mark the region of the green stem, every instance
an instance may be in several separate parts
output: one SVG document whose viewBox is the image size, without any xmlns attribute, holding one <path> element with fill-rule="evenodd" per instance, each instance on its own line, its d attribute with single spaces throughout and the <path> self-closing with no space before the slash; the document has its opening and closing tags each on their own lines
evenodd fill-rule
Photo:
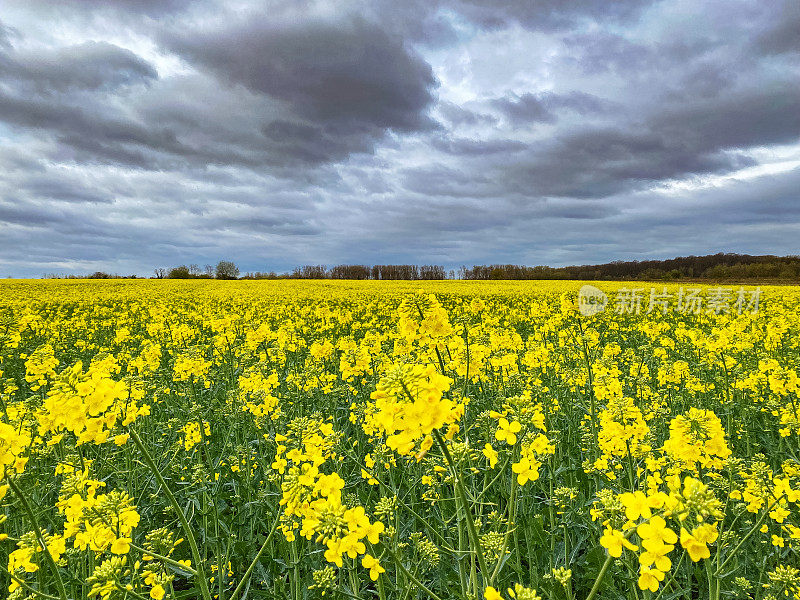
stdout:
<svg viewBox="0 0 800 600">
<path fill-rule="evenodd" d="M 353 568 L 348 569 L 348 576 L 353 598 L 361 600 L 359 593 L 359 587 L 358 577 L 356 573 L 356 569 L 355 558 L 353 563 Z"/>
<path fill-rule="evenodd" d="M 17 584 L 23 589 L 39 597 L 44 598 L 48 600 L 59 600 L 58 596 L 53 596 L 40 591 L 35 589 L 31 587 L 24 581 L 18 578 L 13 574 L 1 566 L 0 565 L 0 569 L 5 573 Z"/>
<path fill-rule="evenodd" d="M 48 548 L 37 519 L 27 499 L 17 485 L 13 478 L 9 477 L 6 482 L 20 501 L 32 524 L 37 540 L 43 551 L 52 569 L 56 579 L 56 585 L 58 589 L 59 597 L 63 600 L 67 600 L 67 595 L 61 575 L 55 562 Z"/>
<path fill-rule="evenodd" d="M 600 586 L 601 582 L 613 559 L 611 555 L 609 554 L 606 559 L 602 566 L 600 571 L 586 600 L 592 600 L 597 593 Z"/>
<path fill-rule="evenodd" d="M 464 598 L 468 598 L 469 588 L 469 584 L 467 580 L 467 575 L 464 562 L 461 558 L 461 555 L 465 555 L 470 551 L 465 549 L 465 540 L 463 520 L 460 518 L 463 512 L 459 507 L 455 497 L 453 500 L 455 507 L 455 518 L 457 519 L 458 539 L 458 548 L 459 558 L 457 562 L 459 575 L 459 579 L 462 595 Z M 474 564 L 474 560 L 470 562 Z"/>
<path fill-rule="evenodd" d="M 719 579 L 713 576 L 711 570 L 711 561 L 705 559 L 704 564 L 708 580 L 709 600 L 714 600 L 718 597 L 719 583 Z"/>
<path fill-rule="evenodd" d="M 467 528 L 474 554 L 475 553 L 481 572 L 481 576 L 486 579 L 488 572 L 479 537 L 475 525 L 473 516 L 467 501 L 466 494 L 462 480 L 455 469 L 453 460 L 446 445 L 439 432 L 434 429 L 432 433 L 448 464 L 455 481 L 456 492 L 463 506 Z"/>
<path fill-rule="evenodd" d="M 505 553 L 508 547 L 509 540 L 513 530 L 516 529 L 515 523 L 516 509 L 516 493 L 518 485 L 517 479 L 512 473 L 512 484 L 509 505 L 509 513 L 507 529 L 505 534 L 502 548 L 496 565 L 487 584 L 492 585 L 499 573 L 504 560 Z"/>
<path fill-rule="evenodd" d="M 587 345 L 581 321 L 578 318 L 578 325 L 581 336 L 581 340 L 584 357 L 587 367 L 590 407 L 591 429 L 594 444 L 591 453 L 592 459 L 597 458 L 598 440 L 596 417 L 596 402 L 593 387 L 593 373 Z"/>
<path fill-rule="evenodd" d="M 183 529 L 190 546 L 197 573 L 195 578 L 200 588 L 201 595 L 204 600 L 212 600 L 199 551 L 196 539 L 183 511 L 179 505 L 174 495 L 166 483 L 151 456 L 144 446 L 141 440 L 134 430 L 129 427 L 128 431 L 142 455 L 144 460 L 147 464 L 176 513 Z"/>
<path fill-rule="evenodd" d="M 117 589 L 127 595 L 132 597 L 137 600 L 148 600 L 148 599 L 134 591 L 126 588 L 122 586 L 119 582 L 115 582 Z"/>
<path fill-rule="evenodd" d="M 716 570 L 713 574 L 713 577 L 718 577 L 728 563 L 732 560 L 739 549 L 749 538 L 756 530 L 758 530 L 768 514 L 772 509 L 784 496 L 780 497 L 771 506 L 767 507 L 762 515 L 747 534 L 741 539 L 739 543 L 731 552 L 726 560 Z"/>
<path fill-rule="evenodd" d="M 383 578 L 379 576 L 377 581 L 377 585 L 379 597 L 379 600 L 386 600 L 386 596 L 383 583 Z M 384 558 L 382 554 L 381 559 Z"/>
<path fill-rule="evenodd" d="M 246 571 L 238 585 L 228 600 L 235 600 L 252 573 L 258 561 L 267 548 L 267 546 L 276 530 L 280 516 L 280 512 L 275 520 L 271 529 L 266 539 Z"/>
<path fill-rule="evenodd" d="M 301 596 L 300 591 L 299 578 L 300 580 L 299 569 L 299 561 L 297 547 L 298 543 L 296 539 L 295 541 L 290 542 L 290 546 L 292 555 L 293 565 L 292 573 L 293 593 L 294 600 L 299 600 Z"/>
<path fill-rule="evenodd" d="M 433 600 L 441 600 L 441 598 L 428 588 L 412 574 L 408 570 L 402 563 L 397 555 L 392 550 L 387 548 L 387 550 L 394 559 L 397 566 L 410 581 L 428 595 Z"/>
<path fill-rule="evenodd" d="M 670 579 L 665 582 L 661 587 L 658 593 L 653 600 L 659 600 L 661 596 L 668 586 L 674 581 L 686 555 L 686 549 L 682 553 L 678 563 L 672 571 Z"/>
<path fill-rule="evenodd" d="M 193 576 L 197 576 L 198 574 L 196 570 L 177 561 L 168 557 L 150 551 L 131 543 L 130 547 L 142 553 L 147 556 L 151 556 L 154 558 L 179 569 L 189 573 Z"/>
</svg>

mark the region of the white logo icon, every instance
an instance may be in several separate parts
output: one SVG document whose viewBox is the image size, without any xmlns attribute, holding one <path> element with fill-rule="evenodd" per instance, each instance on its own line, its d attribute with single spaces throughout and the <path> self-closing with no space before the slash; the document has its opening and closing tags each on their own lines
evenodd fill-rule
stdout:
<svg viewBox="0 0 800 600">
<path fill-rule="evenodd" d="M 592 316 L 604 311 L 608 302 L 608 297 L 602 290 L 590 285 L 585 285 L 580 288 L 578 296 L 579 311 L 584 316 Z"/>
</svg>

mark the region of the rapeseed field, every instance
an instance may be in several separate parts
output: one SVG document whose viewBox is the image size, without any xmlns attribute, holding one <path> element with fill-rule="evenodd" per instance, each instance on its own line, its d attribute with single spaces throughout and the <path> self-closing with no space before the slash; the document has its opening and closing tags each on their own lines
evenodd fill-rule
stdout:
<svg viewBox="0 0 800 600">
<path fill-rule="evenodd" d="M 763 599 L 800 598 L 800 428 L 798 372 L 800 365 L 800 289 L 593 282 L 609 298 L 604 310 L 585 315 L 579 299 L 582 282 L 110 281 L 5 281 L 0 284 L 0 597 L 13 599 L 174 599 L 585 600 Z"/>
</svg>

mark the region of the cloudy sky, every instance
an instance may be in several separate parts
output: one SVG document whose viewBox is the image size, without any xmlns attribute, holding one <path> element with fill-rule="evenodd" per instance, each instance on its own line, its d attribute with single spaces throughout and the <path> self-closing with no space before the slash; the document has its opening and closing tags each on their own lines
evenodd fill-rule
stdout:
<svg viewBox="0 0 800 600">
<path fill-rule="evenodd" d="M 244 270 L 287 270 L 302 264 L 405 263 L 459 265 L 501 263 L 565 265 L 719 252 L 797 254 L 800 235 L 800 3 L 796 0 L 282 0 L 3 0 L 0 9 L 0 277 L 100 271 L 149 275 L 154 267 L 233 260 Z"/>
</svg>

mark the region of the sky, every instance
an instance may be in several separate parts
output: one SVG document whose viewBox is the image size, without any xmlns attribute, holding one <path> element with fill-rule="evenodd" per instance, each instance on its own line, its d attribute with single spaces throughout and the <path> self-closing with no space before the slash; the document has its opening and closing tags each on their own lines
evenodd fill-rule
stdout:
<svg viewBox="0 0 800 600">
<path fill-rule="evenodd" d="M 232 260 L 244 271 L 285 271 L 304 264 L 438 264 L 448 268 L 497 263 L 558 266 L 717 253 L 800 254 L 800 11 L 798 0 L 294 0 L 3 0 L 0 9 L 0 278 L 94 272 L 152 275 L 154 268 Z"/>
</svg>

